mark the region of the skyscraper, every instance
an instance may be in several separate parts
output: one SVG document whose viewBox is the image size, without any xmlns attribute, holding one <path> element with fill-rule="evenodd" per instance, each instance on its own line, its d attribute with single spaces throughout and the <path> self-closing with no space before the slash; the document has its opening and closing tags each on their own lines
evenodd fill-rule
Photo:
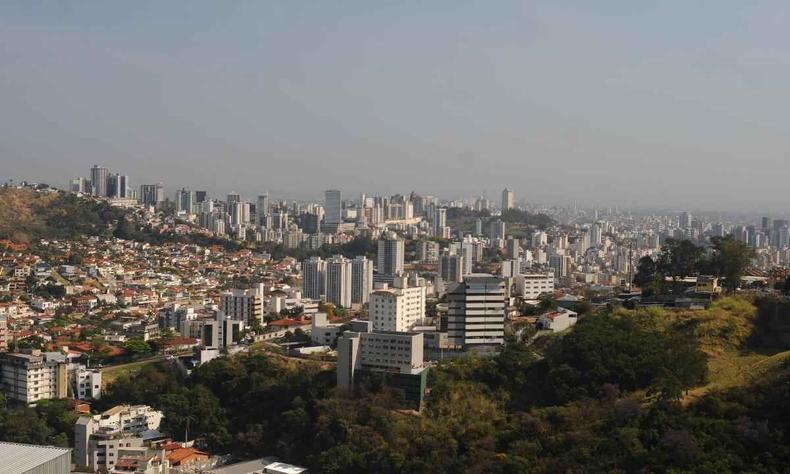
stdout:
<svg viewBox="0 0 790 474">
<path fill-rule="evenodd" d="M 680 214 L 679 219 L 679 227 L 682 229 L 687 229 L 691 228 L 692 222 L 692 215 L 688 212 L 685 211 Z"/>
<path fill-rule="evenodd" d="M 446 215 L 447 211 L 446 208 L 439 208 L 435 210 L 433 226 L 434 235 L 438 236 L 442 236 L 442 230 L 446 225 Z"/>
<path fill-rule="evenodd" d="M 457 283 L 463 281 L 464 265 L 464 258 L 462 255 L 445 253 L 439 259 L 438 273 L 443 282 L 448 283 Z"/>
<path fill-rule="evenodd" d="M 373 289 L 373 262 L 363 256 L 357 256 L 352 262 L 352 272 L 351 295 L 352 303 L 364 304 L 369 302 L 370 296 Z"/>
<path fill-rule="evenodd" d="M 131 197 L 129 191 L 129 183 L 128 176 L 117 174 L 108 175 L 107 184 L 107 196 L 116 199 L 127 199 Z"/>
<path fill-rule="evenodd" d="M 499 219 L 494 219 L 490 225 L 490 233 L 489 237 L 493 240 L 498 239 L 504 239 L 506 234 L 506 227 L 505 222 Z"/>
<path fill-rule="evenodd" d="M 335 305 L 335 306 L 350 307 L 352 303 L 352 262 L 341 255 L 338 255 L 333 257 L 326 262 L 326 275 L 325 279 L 326 283 L 326 301 Z"/>
<path fill-rule="evenodd" d="M 191 191 L 185 188 L 180 189 L 182 190 L 177 191 L 175 196 L 176 206 L 176 212 L 178 213 L 191 214 L 192 210 L 193 199 L 193 195 Z"/>
<path fill-rule="evenodd" d="M 303 296 L 310 299 L 319 300 L 325 293 L 325 278 L 326 262 L 319 257 L 313 257 L 302 262 Z"/>
<path fill-rule="evenodd" d="M 325 217 L 324 219 L 326 224 L 335 225 L 342 222 L 342 209 L 341 192 L 338 190 L 327 190 L 325 193 L 324 205 L 325 209 Z"/>
<path fill-rule="evenodd" d="M 502 199 L 501 210 L 504 211 L 514 208 L 514 192 L 506 188 L 502 192 Z"/>
<path fill-rule="evenodd" d="M 94 164 L 90 171 L 90 177 L 92 190 L 92 194 L 95 196 L 106 197 L 108 189 L 107 184 L 109 172 L 107 168 L 101 167 Z"/>
<path fill-rule="evenodd" d="M 266 218 L 269 213 L 270 205 L 270 199 L 268 194 L 258 195 L 256 206 L 256 214 L 257 218 L 256 222 L 258 226 L 265 226 L 267 221 L 266 222 Z"/>
<path fill-rule="evenodd" d="M 91 193 L 91 185 L 89 181 L 84 178 L 80 177 L 81 178 L 76 178 L 70 181 L 70 191 L 73 193 Z"/>
<path fill-rule="evenodd" d="M 142 204 L 149 205 L 156 205 L 159 203 L 164 201 L 164 188 L 162 183 L 141 185 L 139 199 Z"/>
<path fill-rule="evenodd" d="M 466 349 L 483 345 L 500 345 L 504 343 L 505 303 L 505 286 L 503 280 L 488 274 L 476 274 L 465 277 L 463 282 L 455 284 L 448 292 L 448 310 L 446 326 L 449 344 Z"/>
<path fill-rule="evenodd" d="M 379 274 L 390 276 L 400 275 L 403 273 L 405 248 L 403 239 L 393 232 L 389 232 L 378 241 L 377 270 Z"/>
</svg>

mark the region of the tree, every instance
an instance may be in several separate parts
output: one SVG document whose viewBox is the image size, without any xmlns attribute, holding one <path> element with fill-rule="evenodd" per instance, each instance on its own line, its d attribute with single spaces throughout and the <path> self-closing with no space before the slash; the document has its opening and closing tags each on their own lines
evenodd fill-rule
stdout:
<svg viewBox="0 0 790 474">
<path fill-rule="evenodd" d="M 688 240 L 677 240 L 669 238 L 662 247 L 662 251 L 657 264 L 657 271 L 662 274 L 670 276 L 675 280 L 679 279 L 683 279 L 698 272 L 699 265 L 703 259 L 704 251 L 702 247 L 698 247 Z"/>
<path fill-rule="evenodd" d="M 713 237 L 712 242 L 714 249 L 714 255 L 711 262 L 711 267 L 724 279 L 723 285 L 728 291 L 733 291 L 739 287 L 741 279 L 754 256 L 754 251 L 743 242 L 735 239 L 731 234 L 725 237 Z"/>
<path fill-rule="evenodd" d="M 637 267 L 637 272 L 634 276 L 633 282 L 637 287 L 643 288 L 652 283 L 657 271 L 657 266 L 655 261 L 649 256 L 644 256 L 639 261 Z"/>
<path fill-rule="evenodd" d="M 123 345 L 123 349 L 127 352 L 131 354 L 136 356 L 143 355 L 147 354 L 151 352 L 151 346 L 147 342 L 140 338 L 134 338 L 129 340 Z"/>
</svg>

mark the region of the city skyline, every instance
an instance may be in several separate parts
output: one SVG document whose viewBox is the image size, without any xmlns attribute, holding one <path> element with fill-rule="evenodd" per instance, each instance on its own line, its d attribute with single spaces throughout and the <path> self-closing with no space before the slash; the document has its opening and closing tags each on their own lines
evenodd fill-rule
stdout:
<svg viewBox="0 0 790 474">
<path fill-rule="evenodd" d="M 219 194 L 233 190 L 253 196 L 264 190 L 288 198 L 310 198 L 333 186 L 355 195 L 372 189 L 391 194 L 410 187 L 447 198 L 488 192 L 493 200 L 505 185 L 532 202 L 565 203 L 577 200 L 601 205 L 776 212 L 787 206 L 777 190 L 782 188 L 789 132 L 783 118 L 784 80 L 790 73 L 781 48 L 788 6 L 780 3 L 715 8 L 683 4 L 681 21 L 676 2 L 640 7 L 617 2 L 599 5 L 507 2 L 483 7 L 471 4 L 379 5 L 352 2 L 341 7 L 258 4 L 232 6 L 195 2 L 188 7 L 142 2 L 117 6 L 49 5 L 10 2 L 0 6 L 0 62 L 6 72 L 0 92 L 4 105 L 0 123 L 6 132 L 0 151 L 5 178 L 38 180 L 65 187 L 65 175 L 95 163 L 127 173 L 134 184 L 165 182 L 169 193 L 185 185 Z"/>
</svg>

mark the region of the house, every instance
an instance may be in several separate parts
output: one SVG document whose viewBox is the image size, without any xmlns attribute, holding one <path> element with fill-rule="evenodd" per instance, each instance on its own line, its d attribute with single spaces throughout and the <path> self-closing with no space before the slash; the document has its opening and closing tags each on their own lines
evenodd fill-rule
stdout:
<svg viewBox="0 0 790 474">
<path fill-rule="evenodd" d="M 171 467 L 186 469 L 198 469 L 206 465 L 209 459 L 209 455 L 193 448 L 183 448 L 179 444 L 177 448 L 168 450 L 169 445 L 165 447 L 166 457 Z"/>
<path fill-rule="evenodd" d="M 719 278 L 714 276 L 703 275 L 699 275 L 696 280 L 695 287 L 695 292 L 701 294 L 711 294 L 713 295 L 721 293 L 722 289 L 719 285 Z"/>
<path fill-rule="evenodd" d="M 558 308 L 558 310 L 556 311 L 544 314 L 539 317 L 538 324 L 542 329 L 557 332 L 565 330 L 576 324 L 578 320 L 578 313 L 562 308 Z"/>
</svg>

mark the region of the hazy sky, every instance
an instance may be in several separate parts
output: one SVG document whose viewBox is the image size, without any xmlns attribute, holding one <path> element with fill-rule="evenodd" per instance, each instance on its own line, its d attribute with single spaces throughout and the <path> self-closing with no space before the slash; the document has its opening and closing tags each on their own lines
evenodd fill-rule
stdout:
<svg viewBox="0 0 790 474">
<path fill-rule="evenodd" d="M 324 188 L 341 188 L 346 195 L 418 191 L 447 198 L 486 193 L 496 201 L 503 186 L 515 189 L 517 201 L 568 202 L 722 209 L 785 210 L 790 161 L 790 1 L 704 1 L 380 1 L 61 1 L 6 0 L 0 3 L 0 179 L 33 179 L 65 186 L 69 177 L 86 174 L 94 162 L 131 176 L 133 183 L 164 181 L 169 191 L 183 185 L 220 194 L 234 190 L 252 197 L 266 190 L 283 197 L 320 197 Z"/>
</svg>

